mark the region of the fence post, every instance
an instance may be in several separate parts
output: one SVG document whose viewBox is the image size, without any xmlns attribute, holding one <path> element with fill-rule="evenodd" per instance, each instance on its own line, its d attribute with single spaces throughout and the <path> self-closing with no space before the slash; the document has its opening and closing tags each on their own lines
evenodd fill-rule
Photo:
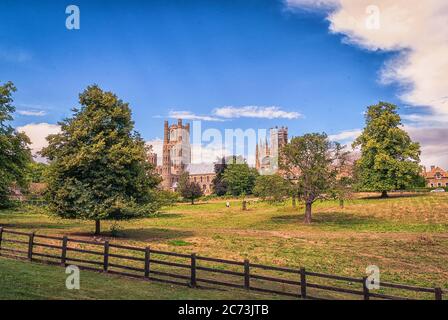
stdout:
<svg viewBox="0 0 448 320">
<path fill-rule="evenodd" d="M 363 277 L 363 286 L 364 300 L 368 300 L 370 299 L 368 285 L 367 287 L 367 282 L 368 278 L 367 277 Z"/>
<path fill-rule="evenodd" d="M 196 281 L 196 254 L 194 253 L 192 254 L 191 255 L 191 278 L 190 285 L 193 289 L 194 288 L 197 286 Z"/>
<path fill-rule="evenodd" d="M 443 292 L 442 294 L 442 289 L 438 287 L 439 288 L 435 288 L 435 300 L 442 300 Z"/>
<path fill-rule="evenodd" d="M 300 268 L 300 294 L 302 299 L 306 299 L 307 297 L 307 291 L 306 286 L 307 288 L 306 277 L 306 272 L 305 268 Z"/>
<path fill-rule="evenodd" d="M 64 236 L 62 242 L 62 247 L 61 260 L 61 264 L 62 266 L 66 266 L 66 262 L 67 248 L 67 244 L 68 240 L 67 236 Z"/>
<path fill-rule="evenodd" d="M 34 232 L 29 235 L 28 252 L 28 258 L 31 262 L 32 259 L 33 251 L 34 237 L 35 233 Z"/>
<path fill-rule="evenodd" d="M 150 273 L 150 247 L 146 247 L 145 250 L 145 278 L 148 278 Z"/>
<path fill-rule="evenodd" d="M 103 268 L 104 272 L 106 272 L 108 271 L 109 261 L 109 241 L 106 240 L 104 243 L 104 259 Z"/>
<path fill-rule="evenodd" d="M 244 288 L 248 290 L 250 289 L 250 263 L 248 259 L 247 259 L 245 260 L 244 261 Z"/>
<path fill-rule="evenodd" d="M 3 227 L 0 227 L 0 255 L 1 253 L 1 249 L 2 239 L 3 231 Z"/>
</svg>

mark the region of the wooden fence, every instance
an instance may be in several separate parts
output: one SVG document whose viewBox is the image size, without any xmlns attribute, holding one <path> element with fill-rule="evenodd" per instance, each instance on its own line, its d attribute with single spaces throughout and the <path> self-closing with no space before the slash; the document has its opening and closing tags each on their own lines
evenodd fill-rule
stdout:
<svg viewBox="0 0 448 320">
<path fill-rule="evenodd" d="M 308 271 L 304 268 L 295 269 L 251 263 L 249 260 L 235 261 L 199 256 L 195 254 L 185 254 L 155 250 L 149 247 L 141 248 L 105 242 L 98 242 L 86 240 L 35 234 L 4 229 L 0 226 L 0 255 L 9 258 L 25 259 L 32 261 L 65 266 L 75 264 L 82 269 L 104 272 L 130 277 L 150 280 L 185 286 L 211 288 L 218 286 L 237 288 L 302 299 L 324 299 L 329 297 L 324 294 L 319 296 L 318 292 L 330 292 L 334 294 L 345 294 L 344 298 L 370 300 L 368 299 L 406 300 L 410 297 L 387 294 L 369 290 L 367 284 L 367 278 L 357 278 L 326 274 Z M 440 288 L 426 288 L 385 282 L 381 282 L 381 291 L 390 288 L 396 291 L 403 291 L 426 294 L 426 299 L 442 300 L 444 291 Z M 198 272 L 217 274 L 232 278 L 232 281 L 214 276 L 213 278 L 199 277 Z M 258 270 L 263 270 L 288 275 L 281 278 L 277 276 L 259 274 Z M 348 283 L 352 288 L 336 286 L 324 282 L 325 281 L 333 282 L 338 281 Z M 171 257 L 188 261 L 188 263 L 173 262 L 157 257 Z M 185 270 L 186 274 L 173 273 L 173 268 Z M 130 261 L 135 264 L 119 264 L 121 260 Z M 88 249 L 80 248 L 79 245 L 90 246 L 94 247 Z M 203 265 L 206 263 L 214 263 L 213 267 Z M 155 266 L 166 267 L 161 270 L 156 270 Z M 90 259 L 79 255 L 94 257 Z M 353 284 L 360 287 L 353 289 Z"/>
</svg>

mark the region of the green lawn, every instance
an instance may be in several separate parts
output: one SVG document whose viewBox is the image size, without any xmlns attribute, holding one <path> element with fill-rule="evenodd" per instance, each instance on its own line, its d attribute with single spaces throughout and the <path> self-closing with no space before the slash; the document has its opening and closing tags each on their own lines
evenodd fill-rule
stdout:
<svg viewBox="0 0 448 320">
<path fill-rule="evenodd" d="M 364 276 L 366 267 L 370 265 L 380 266 L 382 280 L 430 287 L 440 286 L 448 289 L 448 194 L 406 194 L 401 196 L 396 195 L 388 199 L 368 198 L 361 196 L 347 203 L 344 209 L 339 208 L 338 202 L 329 201 L 316 204 L 313 209 L 314 223 L 310 226 L 302 224 L 303 208 L 293 209 L 290 203 L 275 205 L 250 200 L 247 211 L 241 211 L 241 201 L 231 201 L 231 208 L 226 208 L 225 201 L 211 201 L 194 205 L 179 204 L 154 217 L 118 224 L 118 238 L 110 235 L 111 222 L 103 223 L 104 237 L 112 241 L 141 247 L 149 245 L 156 249 L 186 253 L 196 252 L 200 255 L 235 260 L 249 259 L 255 263 L 293 267 L 304 267 L 313 271 L 360 277 Z M 41 208 L 25 208 L 0 212 L 0 224 L 7 228 L 49 234 L 67 235 L 80 238 L 92 238 L 93 223 L 86 221 L 63 220 L 48 216 Z"/>
<path fill-rule="evenodd" d="M 131 279 L 81 270 L 80 275 L 80 290 L 68 290 L 65 285 L 66 278 L 65 269 L 61 267 L 0 258 L 0 299 L 7 300 L 30 299 L 129 299 L 135 300 L 154 299 L 260 299 L 273 298 L 258 294 L 241 290 L 224 291 L 199 289 L 192 289 L 187 287 L 175 286 L 140 280 Z"/>
</svg>

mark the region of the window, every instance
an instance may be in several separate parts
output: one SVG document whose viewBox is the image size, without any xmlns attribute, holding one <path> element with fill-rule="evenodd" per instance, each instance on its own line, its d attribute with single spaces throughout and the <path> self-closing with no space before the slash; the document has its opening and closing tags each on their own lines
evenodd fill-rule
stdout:
<svg viewBox="0 0 448 320">
<path fill-rule="evenodd" d="M 434 184 L 432 182 L 431 185 L 432 189 L 434 186 Z"/>
<path fill-rule="evenodd" d="M 442 179 L 442 176 L 440 172 L 438 172 L 435 174 L 435 178 L 439 180 Z"/>
<path fill-rule="evenodd" d="M 438 183 L 438 187 L 441 187 L 443 185 L 440 183 Z"/>
</svg>

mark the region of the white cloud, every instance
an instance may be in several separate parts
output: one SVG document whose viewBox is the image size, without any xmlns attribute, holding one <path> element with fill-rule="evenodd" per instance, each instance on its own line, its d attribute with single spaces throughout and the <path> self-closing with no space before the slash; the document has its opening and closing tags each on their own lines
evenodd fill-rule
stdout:
<svg viewBox="0 0 448 320">
<path fill-rule="evenodd" d="M 335 141 L 343 143 L 350 143 L 354 141 L 360 134 L 361 136 L 362 130 L 360 129 L 353 129 L 355 130 L 351 130 L 343 131 L 337 134 L 331 135 L 329 135 L 329 139 L 332 141 Z"/>
<path fill-rule="evenodd" d="M 60 132 L 60 127 L 59 125 L 44 123 L 33 123 L 17 128 L 17 131 L 21 132 L 25 132 L 25 133 L 30 139 L 32 144 L 31 145 L 32 152 L 35 157 L 36 161 L 41 162 L 45 162 L 45 158 L 43 158 L 36 153 L 41 150 L 48 145 L 47 140 L 46 142 L 46 137 L 51 134 L 56 134 Z"/>
<path fill-rule="evenodd" d="M 152 146 L 152 152 L 157 154 L 157 162 L 159 166 L 162 162 L 162 160 L 163 154 L 162 156 L 163 148 L 163 140 L 159 138 L 157 138 L 152 140 L 146 141 L 146 145 L 148 146 Z"/>
<path fill-rule="evenodd" d="M 196 144 L 192 144 L 192 163 L 211 163 L 215 162 L 223 157 L 228 156 L 232 154 L 229 150 L 218 145 L 212 143 L 207 145 L 203 144 L 204 145 Z"/>
<path fill-rule="evenodd" d="M 448 169 L 448 144 L 446 143 L 448 135 L 448 127 L 422 127 L 410 125 L 403 126 L 404 128 L 409 134 L 412 140 L 421 144 L 421 164 L 429 168 L 432 165 L 437 165 Z M 358 129 L 343 131 L 341 133 L 329 136 L 329 140 L 336 141 L 346 144 L 350 148 L 353 141 L 360 135 L 362 131 Z"/>
<path fill-rule="evenodd" d="M 406 125 L 405 128 L 408 132 L 413 140 L 420 143 L 422 152 L 421 159 L 423 165 L 427 167 L 434 165 L 441 166 L 448 170 L 448 144 L 446 143 L 448 135 L 448 127 L 438 127 L 418 127 Z"/>
<path fill-rule="evenodd" d="M 369 50 L 397 51 L 401 52 L 396 58 L 387 62 L 381 72 L 381 81 L 385 83 L 397 83 L 403 86 L 404 90 L 399 97 L 405 102 L 417 106 L 428 106 L 433 114 L 448 114 L 448 30 L 447 26 L 448 16 L 448 0 L 375 0 L 330 0 L 322 1 L 300 0 L 286 0 L 287 7 L 294 9 L 309 8 L 328 11 L 331 32 L 344 34 L 347 42 Z M 366 21 L 370 18 L 367 8 L 373 4 L 379 9 L 380 29 L 366 28 Z"/>
<path fill-rule="evenodd" d="M 241 107 L 225 106 L 227 107 L 218 108 L 214 110 L 214 115 L 224 118 L 255 118 L 278 119 L 280 118 L 285 119 L 296 119 L 302 117 L 301 113 L 295 112 L 288 112 L 283 110 L 279 107 L 275 106 L 263 107 L 265 106 L 247 106 Z"/>
<path fill-rule="evenodd" d="M 224 107 L 214 109 L 212 115 L 197 115 L 189 111 L 170 111 L 168 117 L 175 119 L 210 121 L 220 122 L 228 120 L 228 119 L 245 118 L 284 119 L 297 119 L 303 116 L 297 112 L 290 112 L 282 110 L 280 107 L 274 106 L 244 106 L 242 107 L 226 106 Z"/>
<path fill-rule="evenodd" d="M 17 113 L 24 116 L 45 116 L 47 113 L 44 111 L 40 110 L 17 110 Z"/>
<path fill-rule="evenodd" d="M 169 113 L 169 117 L 175 119 L 193 120 L 208 121 L 223 121 L 223 119 L 220 119 L 215 117 L 204 115 L 197 115 L 189 111 L 170 111 Z"/>
</svg>

